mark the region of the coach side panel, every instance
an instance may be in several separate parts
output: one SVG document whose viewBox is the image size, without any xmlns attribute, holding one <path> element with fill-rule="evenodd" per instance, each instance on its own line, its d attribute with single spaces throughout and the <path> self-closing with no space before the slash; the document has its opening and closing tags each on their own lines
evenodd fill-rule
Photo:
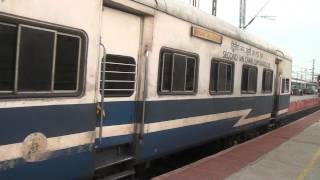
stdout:
<svg viewBox="0 0 320 180">
<path fill-rule="evenodd" d="M 93 172 L 93 163 L 92 154 L 95 135 L 95 119 L 96 115 L 95 96 L 97 62 L 99 58 L 99 48 L 101 1 L 84 0 L 80 1 L 73 0 L 67 1 L 35 0 L 26 1 L 10 0 L 0 1 L 0 30 L 2 66 L 0 70 L 0 115 L 1 119 L 0 136 L 0 179 L 74 179 L 91 176 Z"/>
<path fill-rule="evenodd" d="M 273 96 L 274 90 L 273 85 L 276 74 L 275 56 L 269 53 L 250 46 L 242 42 L 223 36 L 221 44 L 192 36 L 192 28 L 197 26 L 160 12 L 155 15 L 153 47 L 149 62 L 148 81 L 148 94 L 145 115 L 145 126 L 143 139 L 138 154 L 138 159 L 150 159 L 207 141 L 217 137 L 232 133 L 244 128 L 268 122 L 271 116 L 273 104 Z M 211 86 L 212 68 L 214 62 L 230 65 L 232 70 L 231 76 L 233 81 L 231 91 L 224 93 L 220 93 L 213 90 Z M 177 58 L 174 64 L 180 67 L 194 67 L 189 65 L 195 64 L 195 80 L 192 87 L 185 85 L 185 89 L 179 89 L 179 79 L 170 76 L 172 83 L 160 84 L 169 78 L 163 74 L 172 72 L 168 70 L 163 70 L 163 67 L 168 65 L 174 69 L 174 65 L 170 65 L 170 59 Z M 253 67 L 253 73 L 256 72 L 256 82 L 253 93 L 242 88 L 243 74 L 243 69 L 249 67 Z M 265 71 L 270 71 L 269 79 L 272 88 L 265 92 L 263 82 Z M 178 84 L 174 84 L 176 79 Z M 184 72 L 190 71 L 190 68 Z"/>
</svg>

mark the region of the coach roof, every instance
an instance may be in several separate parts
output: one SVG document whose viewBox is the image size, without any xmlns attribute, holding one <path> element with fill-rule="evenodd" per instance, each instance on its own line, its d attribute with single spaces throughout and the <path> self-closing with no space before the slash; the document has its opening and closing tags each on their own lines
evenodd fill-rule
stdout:
<svg viewBox="0 0 320 180">
<path fill-rule="evenodd" d="M 178 18 L 192 23 L 214 31 L 239 41 L 244 42 L 257 48 L 261 49 L 278 56 L 286 59 L 291 60 L 291 56 L 282 50 L 261 39 L 230 24 L 214 16 L 208 14 L 200 10 L 178 0 L 131 0 L 140 3 L 168 14 L 174 16 Z"/>
</svg>

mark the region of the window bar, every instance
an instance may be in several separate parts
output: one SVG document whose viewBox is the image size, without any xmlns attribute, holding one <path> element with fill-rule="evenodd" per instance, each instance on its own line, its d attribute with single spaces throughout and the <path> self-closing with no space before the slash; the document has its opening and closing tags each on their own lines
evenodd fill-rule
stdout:
<svg viewBox="0 0 320 180">
<path fill-rule="evenodd" d="M 250 67 L 248 70 L 248 91 L 251 92 L 252 92 L 250 88 L 250 86 L 252 86 L 251 82 L 252 83 L 253 82 L 249 80 L 251 80 L 252 70 Z"/>
<path fill-rule="evenodd" d="M 134 83 L 136 81 L 124 80 L 105 80 L 105 82 L 111 82 L 124 83 L 130 83 L 130 82 Z M 102 82 L 102 81 L 101 80 L 101 82 Z"/>
<path fill-rule="evenodd" d="M 186 87 L 187 83 L 187 76 L 188 62 L 188 56 L 186 56 L 185 59 L 185 71 L 184 75 L 185 73 L 184 78 L 184 91 L 187 91 Z"/>
<path fill-rule="evenodd" d="M 13 27 L 17 27 L 17 25 L 3 22 L 0 22 L 1 26 L 2 25 Z"/>
<path fill-rule="evenodd" d="M 271 82 L 270 72 L 267 72 L 267 79 L 265 79 L 265 89 L 268 91 L 270 91 L 270 82 L 271 84 L 270 80 Z"/>
<path fill-rule="evenodd" d="M 164 70 L 165 66 L 164 68 L 165 62 L 165 57 L 166 55 L 170 55 L 170 53 L 164 53 L 162 59 L 162 65 L 161 80 L 161 91 L 164 91 L 163 86 L 163 80 L 164 74 Z M 171 59 L 168 60 L 171 61 Z M 172 78 L 171 81 L 172 83 Z M 171 87 L 170 88 L 171 90 Z"/>
<path fill-rule="evenodd" d="M 110 91 L 134 91 L 134 89 L 105 89 L 103 90 Z"/>
<path fill-rule="evenodd" d="M 193 58 L 194 63 L 193 72 L 193 85 L 192 90 L 195 91 L 195 90 L 196 84 L 195 86 L 196 80 L 196 73 L 197 61 Z"/>
<path fill-rule="evenodd" d="M 268 78 L 267 75 L 268 77 L 268 72 L 266 71 L 263 72 L 262 86 L 262 90 L 266 92 L 267 90 L 267 83 L 266 83 Z"/>
<path fill-rule="evenodd" d="M 81 54 L 82 50 L 81 52 L 82 46 L 82 42 L 80 37 L 77 37 L 79 41 L 78 48 L 78 55 L 77 74 L 76 87 L 76 91 L 80 90 L 79 89 L 80 79 L 80 74 L 81 62 L 80 64 L 81 58 Z"/>
<path fill-rule="evenodd" d="M 160 90 L 163 91 L 164 91 L 163 88 L 163 79 L 164 71 L 165 57 L 164 59 L 165 55 L 164 53 L 162 59 L 162 63 L 161 67 L 162 65 L 161 70 L 161 79 Z"/>
<path fill-rule="evenodd" d="M 219 62 L 217 65 L 217 75 L 216 73 L 217 78 L 216 87 L 217 85 L 216 90 L 216 92 L 219 92 L 219 85 L 220 77 L 219 79 L 220 73 L 219 74 L 220 70 L 220 67 L 221 63 Z"/>
<path fill-rule="evenodd" d="M 101 71 L 104 72 L 109 73 L 122 74 L 135 74 L 135 72 L 131 72 L 117 71 Z"/>
<path fill-rule="evenodd" d="M 263 83 L 263 89 L 265 92 L 268 91 L 268 83 L 267 82 L 268 78 L 268 74 L 267 70 L 264 74 Z"/>
<path fill-rule="evenodd" d="M 103 62 L 107 64 L 120 65 L 128 66 L 132 66 L 136 67 L 136 65 L 134 64 L 121 63 L 109 62 Z"/>
<path fill-rule="evenodd" d="M 55 70 L 56 58 L 56 54 L 57 46 L 56 48 L 57 44 L 57 32 L 54 32 L 55 36 L 54 38 L 53 53 L 53 57 L 52 68 L 52 72 L 51 77 L 52 75 L 51 80 L 51 93 L 55 92 L 54 91 L 54 87 L 55 75 Z"/>
<path fill-rule="evenodd" d="M 19 72 L 18 74 L 19 70 L 19 61 L 20 47 L 21 31 L 21 25 L 18 25 L 17 36 L 16 57 L 15 72 L 14 89 L 14 93 L 17 93 L 18 89 L 18 78 Z"/>
<path fill-rule="evenodd" d="M 232 87 L 231 81 L 232 83 L 232 66 L 229 64 L 227 64 L 227 72 L 226 70 L 227 74 L 227 77 L 226 75 L 227 78 L 226 77 L 227 80 L 226 84 L 226 89 L 227 92 L 231 92 Z M 230 71 L 230 77 L 229 77 L 228 76 L 228 67 Z M 228 87 L 229 83 L 231 85 L 230 87 Z M 230 83 L 229 80 L 229 79 L 228 78 L 230 78 Z M 231 88 L 229 89 L 227 89 L 227 88 Z"/>
<path fill-rule="evenodd" d="M 231 65 L 231 84 L 230 89 L 231 87 L 230 92 L 232 92 L 233 94 L 234 88 L 234 65 L 235 64 Z"/>
<path fill-rule="evenodd" d="M 218 69 L 218 62 L 216 61 L 212 61 L 211 66 L 211 71 L 213 72 L 209 72 L 213 74 L 214 78 L 210 75 L 211 83 L 212 83 L 211 86 L 211 92 L 216 93 L 217 93 L 217 86 L 216 88 L 217 84 L 217 79 L 218 81 L 217 77 L 217 73 L 218 74 L 215 69 L 216 66 Z"/>
<path fill-rule="evenodd" d="M 172 67 L 171 72 L 171 81 L 170 92 L 174 91 L 173 90 L 173 81 L 174 67 L 174 63 L 175 59 L 174 58 L 174 54 L 172 54 L 172 65 L 171 69 Z"/>
<path fill-rule="evenodd" d="M 197 63 L 195 59 L 193 58 L 191 59 L 194 61 L 193 74 L 193 82 L 192 86 L 193 84 L 192 90 L 194 93 L 195 89 L 196 75 L 196 71 Z"/>
<path fill-rule="evenodd" d="M 250 77 L 252 73 L 252 69 L 250 68 L 248 68 L 248 87 L 247 88 L 248 92 L 253 92 L 250 90 L 250 86 L 253 84 L 249 84 L 253 81 L 250 81 Z"/>
<path fill-rule="evenodd" d="M 224 92 L 228 91 L 227 90 L 228 76 L 228 66 L 230 65 L 225 63 L 226 66 L 224 67 L 226 68 L 225 71 L 225 75 L 226 79 L 224 83 Z"/>
</svg>

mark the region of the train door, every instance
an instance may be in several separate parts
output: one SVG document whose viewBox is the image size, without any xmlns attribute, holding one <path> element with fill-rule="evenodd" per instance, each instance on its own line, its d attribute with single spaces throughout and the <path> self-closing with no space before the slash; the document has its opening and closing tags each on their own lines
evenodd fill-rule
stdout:
<svg viewBox="0 0 320 180">
<path fill-rule="evenodd" d="M 102 107 L 105 112 L 105 117 L 97 120 L 97 133 L 96 146 L 97 148 L 96 169 L 103 168 L 120 163 L 126 162 L 133 159 L 132 148 L 134 138 L 137 104 L 137 84 L 136 80 L 139 61 L 140 44 L 141 34 L 141 26 L 142 22 L 141 17 L 125 12 L 104 6 L 102 16 L 101 41 L 105 49 L 105 56 L 101 64 L 100 93 L 102 97 Z"/>
<path fill-rule="evenodd" d="M 275 77 L 273 100 L 273 105 L 272 118 L 275 118 L 277 115 L 279 110 L 280 104 L 280 99 L 281 85 L 280 87 L 281 83 L 281 72 L 279 70 L 279 65 L 281 61 L 282 60 L 276 59 L 276 72 Z"/>
</svg>

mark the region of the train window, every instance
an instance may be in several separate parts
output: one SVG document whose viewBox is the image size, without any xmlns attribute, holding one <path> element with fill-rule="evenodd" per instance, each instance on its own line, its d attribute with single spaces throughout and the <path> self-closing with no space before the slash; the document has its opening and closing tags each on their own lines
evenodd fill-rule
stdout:
<svg viewBox="0 0 320 180">
<path fill-rule="evenodd" d="M 0 91 L 13 91 L 14 85 L 14 71 L 15 65 L 16 47 L 17 29 L 15 25 L 8 24 L 4 23 L 0 23 L 0 76 Z"/>
<path fill-rule="evenodd" d="M 290 83 L 290 79 L 286 79 L 286 89 L 288 93 L 289 91 Z"/>
<path fill-rule="evenodd" d="M 284 78 L 282 80 L 282 85 L 281 92 L 284 93 L 289 93 L 290 79 Z"/>
<path fill-rule="evenodd" d="M 186 78 L 186 69 L 187 57 L 183 55 L 178 54 L 174 54 L 173 57 L 173 67 L 172 84 L 172 91 L 175 91 L 179 92 L 184 91 L 186 90 L 185 86 Z"/>
<path fill-rule="evenodd" d="M 55 32 L 37 29 L 21 26 L 20 29 L 20 38 L 18 70 L 18 91 L 51 91 L 52 74 L 53 58 L 54 50 Z"/>
<path fill-rule="evenodd" d="M 136 69 L 136 65 L 135 60 L 131 57 L 118 55 L 108 54 L 106 56 L 106 62 L 102 62 L 101 67 L 100 90 L 101 94 L 103 92 L 104 96 L 105 97 L 127 97 L 131 96 L 134 92 L 135 87 Z M 103 83 L 103 74 L 105 78 L 104 85 L 104 87 L 103 86 L 102 81 Z M 102 88 L 104 88 L 104 92 L 103 90 L 102 92 Z"/>
<path fill-rule="evenodd" d="M 211 64 L 210 81 L 210 93 L 213 94 L 217 94 L 231 93 L 233 90 L 233 77 L 234 65 L 231 63 L 229 63 L 221 61 L 212 60 Z"/>
<path fill-rule="evenodd" d="M 272 92 L 273 82 L 273 71 L 271 70 L 264 69 L 263 74 L 262 89 L 262 91 L 266 93 L 270 93 Z"/>
<path fill-rule="evenodd" d="M 83 89 L 84 69 L 84 56 L 81 52 L 81 42 L 85 37 L 81 32 L 70 30 L 66 30 L 55 27 L 48 28 L 31 26 L 17 23 L 8 24 L 0 22 L 0 97 L 40 97 L 63 96 L 76 96 L 80 95 Z M 68 34 L 71 32 L 76 34 Z"/>
<path fill-rule="evenodd" d="M 161 53 L 160 65 L 159 78 L 159 93 L 164 94 L 193 94 L 196 89 L 196 78 L 197 60 L 197 56 L 193 54 L 169 49 L 164 49 Z"/>
<path fill-rule="evenodd" d="M 185 63 L 187 63 L 186 76 L 186 81 L 185 90 L 188 91 L 192 91 L 194 90 L 195 78 L 195 72 L 196 60 L 193 58 L 187 58 L 187 62 Z"/>
<path fill-rule="evenodd" d="M 257 68 L 253 66 L 245 65 L 244 64 L 242 71 L 242 77 L 241 92 L 244 93 L 256 93 L 257 85 Z"/>
<path fill-rule="evenodd" d="M 162 68 L 162 79 L 161 90 L 164 91 L 168 92 L 171 91 L 171 84 L 172 68 L 172 54 L 168 53 L 164 53 L 163 55 Z"/>
<path fill-rule="evenodd" d="M 77 88 L 77 84 L 79 72 L 79 55 L 80 41 L 79 37 L 67 35 L 65 34 L 58 34 L 57 37 L 56 56 L 55 67 L 54 86 L 54 90 L 76 90 Z"/>
</svg>

